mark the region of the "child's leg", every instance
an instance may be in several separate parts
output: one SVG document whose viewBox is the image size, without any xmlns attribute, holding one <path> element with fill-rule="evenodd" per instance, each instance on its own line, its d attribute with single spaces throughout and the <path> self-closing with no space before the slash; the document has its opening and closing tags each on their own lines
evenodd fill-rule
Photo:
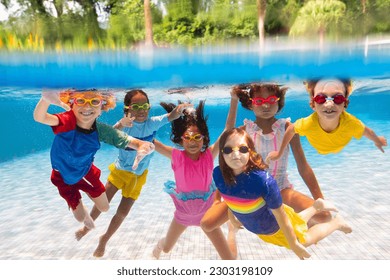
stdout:
<svg viewBox="0 0 390 280">
<path fill-rule="evenodd" d="M 233 260 L 237 258 L 236 232 L 238 231 L 238 228 L 235 228 L 229 221 L 228 224 L 229 229 L 227 241 L 226 240 L 221 228 L 217 228 L 210 232 L 204 231 L 205 233 L 213 244 L 222 260 Z"/>
<path fill-rule="evenodd" d="M 307 247 L 318 242 L 332 233 L 336 230 L 339 230 L 347 234 L 352 232 L 352 229 L 345 221 L 340 215 L 336 215 L 332 220 L 328 222 L 315 225 L 309 229 L 306 235 L 306 241 L 303 245 Z"/>
<path fill-rule="evenodd" d="M 228 208 L 225 202 L 223 201 L 221 202 L 217 201 L 209 208 L 203 217 L 200 223 L 201 228 L 207 233 L 219 228 L 222 225 L 228 221 Z"/>
<path fill-rule="evenodd" d="M 99 196 L 94 198 L 92 197 L 90 197 L 91 199 L 94 203 L 94 208 L 96 207 L 99 212 L 107 212 L 109 209 L 109 202 L 106 193 L 106 191 Z"/>
<path fill-rule="evenodd" d="M 118 207 L 117 211 L 113 217 L 105 234 L 104 234 L 100 237 L 98 246 L 95 251 L 93 255 L 96 257 L 101 257 L 104 255 L 105 249 L 107 243 L 114 233 L 115 233 L 122 223 L 127 216 L 129 212 L 135 201 L 135 199 L 122 197 L 121 201 Z"/>
<path fill-rule="evenodd" d="M 84 222 L 85 227 L 89 229 L 93 229 L 95 227 L 92 219 L 88 212 L 88 209 L 83 204 L 81 200 L 77 206 L 76 209 L 72 210 L 73 214 L 77 221 L 82 222 Z"/>
<path fill-rule="evenodd" d="M 293 208 L 296 213 L 298 213 L 308 208 L 313 205 L 315 201 L 310 197 L 291 188 L 286 188 L 281 191 L 281 195 L 284 203 L 289 206 Z M 313 226 L 315 224 L 329 221 L 332 218 L 330 213 L 327 211 L 323 211 L 316 214 L 307 222 L 309 227 Z"/>
<path fill-rule="evenodd" d="M 118 190 L 114 185 L 109 182 L 107 182 L 105 188 L 106 186 L 106 194 L 108 202 L 110 202 Z M 78 241 L 90 231 L 91 230 L 86 227 L 85 226 L 77 231 L 76 230 L 75 236 Z M 90 214 L 91 218 L 95 221 L 99 216 L 101 213 L 101 211 L 95 206 L 94 206 L 91 211 Z"/>
<path fill-rule="evenodd" d="M 165 238 L 159 240 L 157 245 L 156 246 L 153 251 L 153 256 L 157 259 L 159 259 L 161 251 L 165 252 L 166 253 L 170 252 L 183 232 L 188 227 L 179 223 L 173 218 Z"/>
<path fill-rule="evenodd" d="M 313 205 L 302 211 L 299 214 L 303 220 L 305 220 L 307 222 L 316 214 L 322 211 L 331 211 L 338 212 L 337 208 L 334 206 L 332 202 L 325 200 L 321 199 L 317 199 L 313 204 Z"/>
</svg>

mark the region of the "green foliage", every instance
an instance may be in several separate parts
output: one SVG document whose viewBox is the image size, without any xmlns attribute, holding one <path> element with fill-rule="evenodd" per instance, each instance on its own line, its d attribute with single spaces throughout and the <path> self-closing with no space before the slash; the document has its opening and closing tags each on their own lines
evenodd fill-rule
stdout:
<svg viewBox="0 0 390 280">
<path fill-rule="evenodd" d="M 390 14 L 390 0 L 379 0 L 374 2 L 370 7 L 372 11 L 372 15 L 375 20 L 371 20 L 371 26 L 370 24 L 371 29 L 369 31 L 376 33 L 380 32 L 381 33 L 390 32 L 390 22 L 389 18 Z"/>
<path fill-rule="evenodd" d="M 132 45 L 139 41 L 143 40 L 144 36 L 144 24 L 143 5 L 143 1 L 139 0 L 140 1 L 126 1 L 114 7 L 111 14 L 107 31 L 108 45 L 115 49 L 115 47 L 122 48 Z"/>
<path fill-rule="evenodd" d="M 243 14 L 239 14 L 235 15 L 226 29 L 226 34 L 228 38 L 253 38 L 257 36 L 257 23 L 256 19 L 252 14 L 251 18 L 249 13 L 241 13 Z"/>
<path fill-rule="evenodd" d="M 301 0 L 287 0 L 284 6 L 282 7 L 278 7 L 277 11 L 275 11 L 279 14 L 279 18 L 283 26 L 290 27 L 292 26 L 298 14 L 299 10 L 303 5 L 305 1 Z"/>
<path fill-rule="evenodd" d="M 290 35 L 305 35 L 316 34 L 320 32 L 326 32 L 335 33 L 339 31 L 343 26 L 343 24 L 347 24 L 343 20 L 345 16 L 346 9 L 346 5 L 342 2 L 337 0 L 310 0 L 300 9 L 297 17 L 290 31 Z"/>
<path fill-rule="evenodd" d="M 107 48 L 129 48 L 145 40 L 144 0 L 107 0 L 98 4 L 105 5 L 105 10 L 109 12 L 109 22 L 103 27 L 99 26 L 95 5 L 97 0 L 75 0 L 80 6 L 78 11 L 70 11 L 64 8 L 70 0 L 53 0 L 58 17 L 54 16 L 46 9 L 42 0 L 12 0 L 18 2 L 24 10 L 21 17 L 10 17 L 8 21 L 0 23 L 0 49 L 35 50 L 39 51 L 51 49 L 64 50 Z M 177 44 L 189 46 L 207 44 L 240 38 L 250 40 L 257 40 L 258 36 L 257 0 L 159 0 L 151 2 L 152 19 L 154 42 L 159 46 Z M 265 32 L 269 35 L 283 34 L 313 36 L 326 33 L 327 38 L 339 38 L 343 36 L 359 36 L 376 33 L 390 33 L 390 27 L 390 0 L 266 0 Z M 1 3 L 8 5 L 12 2 L 8 0 L 0 0 Z M 163 15 L 162 4 L 165 8 Z"/>
</svg>

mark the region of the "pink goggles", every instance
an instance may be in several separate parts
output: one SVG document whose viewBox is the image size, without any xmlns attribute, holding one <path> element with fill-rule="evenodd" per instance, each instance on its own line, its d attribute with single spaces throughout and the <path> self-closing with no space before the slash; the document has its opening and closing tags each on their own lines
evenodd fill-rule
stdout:
<svg viewBox="0 0 390 280">
<path fill-rule="evenodd" d="M 252 99 L 252 105 L 256 106 L 260 106 L 266 103 L 272 105 L 278 102 L 280 98 L 276 97 L 278 96 L 273 95 L 266 98 L 258 97 Z"/>
</svg>

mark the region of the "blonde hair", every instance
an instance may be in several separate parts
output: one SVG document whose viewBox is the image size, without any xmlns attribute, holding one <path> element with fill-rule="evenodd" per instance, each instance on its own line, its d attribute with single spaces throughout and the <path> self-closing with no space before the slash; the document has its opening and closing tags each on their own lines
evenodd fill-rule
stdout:
<svg viewBox="0 0 390 280">
<path fill-rule="evenodd" d="M 107 111 L 116 107 L 116 99 L 113 93 L 109 91 L 103 91 L 94 89 L 86 90 L 80 90 L 68 89 L 60 92 L 60 100 L 65 103 L 71 106 L 73 105 L 73 99 L 76 97 L 81 97 L 90 94 L 97 96 L 99 96 L 103 99 L 102 108 L 103 111 Z"/>
</svg>

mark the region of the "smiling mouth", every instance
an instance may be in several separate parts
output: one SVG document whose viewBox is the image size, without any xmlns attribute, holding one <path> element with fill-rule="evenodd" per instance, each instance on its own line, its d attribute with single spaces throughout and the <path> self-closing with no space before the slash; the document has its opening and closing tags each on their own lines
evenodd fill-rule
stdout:
<svg viewBox="0 0 390 280">
<path fill-rule="evenodd" d="M 94 112 L 93 111 L 90 111 L 86 112 L 80 112 L 81 115 L 85 116 L 89 116 L 94 114 Z"/>
<path fill-rule="evenodd" d="M 336 112 L 333 110 L 325 110 L 324 112 L 328 114 Z"/>
</svg>

